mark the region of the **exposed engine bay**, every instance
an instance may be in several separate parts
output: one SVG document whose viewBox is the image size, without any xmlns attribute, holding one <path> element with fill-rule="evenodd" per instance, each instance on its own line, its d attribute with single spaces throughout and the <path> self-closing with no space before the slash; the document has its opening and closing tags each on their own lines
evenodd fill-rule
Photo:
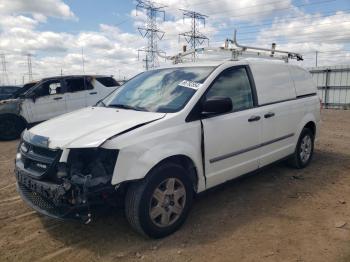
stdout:
<svg viewBox="0 0 350 262">
<path fill-rule="evenodd" d="M 107 200 L 116 193 L 111 184 L 111 180 L 118 153 L 118 150 L 110 150 L 101 148 L 75 149 L 70 150 L 69 156 L 66 163 L 59 162 L 62 151 L 44 148 L 22 141 L 19 147 L 16 162 L 16 175 L 19 191 L 25 201 L 35 209 L 44 214 L 52 217 L 64 219 L 79 219 L 86 223 L 91 222 L 91 215 L 90 206 Z"/>
</svg>

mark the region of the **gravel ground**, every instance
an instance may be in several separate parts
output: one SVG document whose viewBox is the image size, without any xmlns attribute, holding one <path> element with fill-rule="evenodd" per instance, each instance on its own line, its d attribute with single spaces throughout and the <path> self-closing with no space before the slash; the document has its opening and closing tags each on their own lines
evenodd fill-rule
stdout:
<svg viewBox="0 0 350 262">
<path fill-rule="evenodd" d="M 297 170 L 286 167 L 283 163 L 272 165 L 255 175 L 232 181 L 200 196 L 195 202 L 187 222 L 180 230 L 171 236 L 160 240 L 145 239 L 132 231 L 128 225 L 121 210 L 100 215 L 95 222 L 87 226 L 71 222 L 61 222 L 39 215 L 24 204 L 16 192 L 13 173 L 15 152 L 18 141 L 8 142 L 0 142 L 0 261 L 183 261 L 350 261 L 350 111 L 323 110 L 322 115 L 322 126 L 313 161 L 309 167 L 303 170 Z"/>
</svg>

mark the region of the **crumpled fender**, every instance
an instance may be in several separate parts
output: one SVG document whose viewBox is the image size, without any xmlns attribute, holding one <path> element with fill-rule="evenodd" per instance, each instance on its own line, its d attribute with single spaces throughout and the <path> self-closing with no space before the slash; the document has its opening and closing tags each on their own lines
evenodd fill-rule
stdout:
<svg viewBox="0 0 350 262">
<path fill-rule="evenodd" d="M 177 155 L 182 155 L 191 159 L 196 169 L 198 178 L 198 192 L 205 190 L 205 180 L 203 171 L 201 151 L 201 127 L 199 122 L 193 122 L 171 127 L 165 129 L 159 128 L 161 130 L 141 136 L 136 133 L 119 137 L 114 140 L 109 141 L 102 146 L 106 148 L 118 148 L 119 152 L 112 179 L 112 184 L 116 185 L 125 181 L 136 180 L 144 178 L 152 168 L 166 158 Z"/>
<path fill-rule="evenodd" d="M 7 99 L 9 100 L 4 100 L 0 101 L 0 115 L 5 114 L 12 114 L 20 116 L 22 104 L 22 100 L 18 99 Z"/>
</svg>

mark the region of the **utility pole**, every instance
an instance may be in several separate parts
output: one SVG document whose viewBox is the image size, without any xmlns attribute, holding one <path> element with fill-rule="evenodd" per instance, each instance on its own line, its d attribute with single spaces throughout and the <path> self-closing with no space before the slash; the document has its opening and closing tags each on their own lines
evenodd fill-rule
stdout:
<svg viewBox="0 0 350 262">
<path fill-rule="evenodd" d="M 84 55 L 84 51 L 83 46 L 81 51 L 82 57 L 82 69 L 84 75 L 85 73 L 85 64 Z"/>
<path fill-rule="evenodd" d="M 143 52 L 146 54 L 146 58 L 144 59 L 145 65 L 146 70 L 158 67 L 159 66 L 158 55 L 159 52 L 158 47 L 158 40 L 161 40 L 164 36 L 165 32 L 160 30 L 157 25 L 157 20 L 158 14 L 163 14 L 163 20 L 165 20 L 165 11 L 163 10 L 165 6 L 157 4 L 151 1 L 147 0 L 137 0 L 136 10 L 146 10 L 147 19 L 145 27 L 137 27 L 142 37 L 148 39 L 147 47 L 138 50 L 138 52 Z"/>
<path fill-rule="evenodd" d="M 6 63 L 7 65 L 6 58 L 5 54 L 0 54 L 1 59 L 2 71 L 2 85 L 9 84 L 9 80 L 7 72 L 7 68 Z"/>
<path fill-rule="evenodd" d="M 29 82 L 33 81 L 32 65 L 32 56 L 29 52 L 26 56 L 27 56 L 27 60 L 28 72 L 28 76 Z"/>
<path fill-rule="evenodd" d="M 318 64 L 318 55 L 319 51 L 316 51 L 315 54 L 315 65 L 317 68 Z"/>
<path fill-rule="evenodd" d="M 208 16 L 202 14 L 194 11 L 179 9 L 184 12 L 183 13 L 183 19 L 188 18 L 192 19 L 191 20 L 191 31 L 186 32 L 179 34 L 179 36 L 183 36 L 185 38 L 186 42 L 190 44 L 191 48 L 191 49 L 195 49 L 198 45 L 202 45 L 205 41 L 207 41 L 209 45 L 209 38 L 203 34 L 199 32 L 198 28 L 201 22 L 202 22 L 205 27 L 205 20 Z M 193 55 L 193 62 L 195 59 L 195 52 Z"/>
</svg>

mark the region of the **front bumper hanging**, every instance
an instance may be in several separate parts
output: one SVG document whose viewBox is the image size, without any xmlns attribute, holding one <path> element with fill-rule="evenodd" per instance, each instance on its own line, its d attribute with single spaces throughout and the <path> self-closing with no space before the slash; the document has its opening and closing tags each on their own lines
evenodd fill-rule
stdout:
<svg viewBox="0 0 350 262">
<path fill-rule="evenodd" d="M 63 184 L 55 184 L 36 180 L 22 174 L 17 169 L 16 173 L 17 183 L 17 189 L 22 199 L 32 208 L 38 212 L 52 218 L 63 220 L 79 220 L 86 224 L 91 222 L 90 202 L 88 198 L 89 193 L 85 191 L 86 199 L 81 199 L 81 203 L 68 203 L 70 192 L 73 196 L 74 191 Z"/>
</svg>

